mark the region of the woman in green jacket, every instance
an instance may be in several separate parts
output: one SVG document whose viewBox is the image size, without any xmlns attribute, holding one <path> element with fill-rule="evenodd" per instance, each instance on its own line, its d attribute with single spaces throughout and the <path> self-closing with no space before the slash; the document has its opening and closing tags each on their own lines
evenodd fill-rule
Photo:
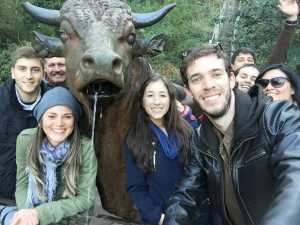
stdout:
<svg viewBox="0 0 300 225">
<path fill-rule="evenodd" d="M 38 122 L 38 128 L 24 130 L 18 137 L 16 151 L 17 173 L 16 200 L 18 210 L 12 218 L 11 225 L 19 225 L 28 224 L 32 225 L 61 224 L 87 224 L 87 213 L 94 203 L 96 190 L 95 181 L 96 177 L 97 165 L 92 142 L 87 138 L 80 134 L 78 126 L 78 122 L 81 115 L 81 107 L 68 90 L 62 87 L 56 87 L 45 93 L 41 100 L 34 110 L 34 115 Z"/>
</svg>

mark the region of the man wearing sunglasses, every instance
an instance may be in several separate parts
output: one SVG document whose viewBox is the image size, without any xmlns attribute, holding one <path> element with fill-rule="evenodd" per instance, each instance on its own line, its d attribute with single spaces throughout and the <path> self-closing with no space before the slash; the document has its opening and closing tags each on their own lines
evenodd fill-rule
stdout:
<svg viewBox="0 0 300 225">
<path fill-rule="evenodd" d="M 214 214 L 209 225 L 300 225 L 300 112 L 297 106 L 287 101 L 271 101 L 269 97 L 265 96 L 259 86 L 253 87 L 248 95 L 235 88 L 235 76 L 229 71 L 229 63 L 224 52 L 208 45 L 193 49 L 185 58 L 181 68 L 182 79 L 191 92 L 196 102 L 204 114 L 202 122 L 192 139 L 190 161 L 186 168 L 186 174 L 174 194 L 170 199 L 163 225 L 208 225 L 199 223 L 205 216 L 203 208 L 209 205 Z"/>
</svg>

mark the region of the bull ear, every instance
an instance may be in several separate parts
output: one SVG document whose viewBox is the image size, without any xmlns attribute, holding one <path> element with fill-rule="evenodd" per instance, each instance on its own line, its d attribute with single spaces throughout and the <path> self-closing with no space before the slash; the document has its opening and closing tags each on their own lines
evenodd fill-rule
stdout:
<svg viewBox="0 0 300 225">
<path fill-rule="evenodd" d="M 167 40 L 167 36 L 164 34 L 159 34 L 149 39 L 143 40 L 137 40 L 136 44 L 134 46 L 134 51 L 133 51 L 135 56 L 148 56 L 153 57 L 162 53 L 165 48 Z"/>
<path fill-rule="evenodd" d="M 175 7 L 176 7 L 176 3 L 172 3 L 174 4 L 170 4 L 156 11 L 148 13 L 132 13 L 133 18 L 133 22 L 134 24 L 136 29 L 137 29 L 150 26 L 158 22 L 171 10 Z"/>
<path fill-rule="evenodd" d="M 35 37 L 33 41 L 32 42 L 32 46 L 41 58 L 42 57 L 62 57 L 63 55 L 63 45 L 60 39 L 59 38 L 47 36 L 40 33 L 36 31 L 33 31 Z"/>
<path fill-rule="evenodd" d="M 60 14 L 59 10 L 54 10 L 38 7 L 28 2 L 24 2 L 23 4 L 22 2 L 22 6 L 27 13 L 33 17 L 33 18 L 42 23 L 55 26 L 59 26 L 60 24 Z"/>
</svg>

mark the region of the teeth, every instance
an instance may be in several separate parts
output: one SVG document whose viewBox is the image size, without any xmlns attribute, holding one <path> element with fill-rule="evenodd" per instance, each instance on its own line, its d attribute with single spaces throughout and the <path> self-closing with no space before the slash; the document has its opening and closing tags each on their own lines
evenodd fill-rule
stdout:
<svg viewBox="0 0 300 225">
<path fill-rule="evenodd" d="M 157 112 L 158 113 L 162 111 L 161 109 L 154 109 L 156 110 L 152 109 L 153 112 Z"/>
<path fill-rule="evenodd" d="M 215 95 L 206 97 L 202 98 L 205 100 L 214 100 L 218 98 L 220 96 L 218 95 Z"/>
<path fill-rule="evenodd" d="M 270 95 L 276 95 L 278 93 L 274 92 L 268 92 L 265 94 Z"/>
<path fill-rule="evenodd" d="M 52 130 L 57 133 L 61 133 L 65 131 L 63 130 L 54 130 L 56 129 Z"/>
</svg>

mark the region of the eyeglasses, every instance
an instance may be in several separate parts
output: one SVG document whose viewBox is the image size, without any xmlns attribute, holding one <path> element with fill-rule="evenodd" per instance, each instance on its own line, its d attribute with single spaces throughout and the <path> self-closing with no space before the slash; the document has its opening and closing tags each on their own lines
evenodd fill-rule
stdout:
<svg viewBox="0 0 300 225">
<path fill-rule="evenodd" d="M 274 88 L 281 88 L 287 80 L 288 81 L 290 80 L 286 77 L 273 77 L 275 78 L 267 79 L 260 79 L 256 81 L 256 84 L 258 84 L 262 86 L 262 88 L 266 88 L 269 84 L 270 82 L 271 84 Z"/>
</svg>

